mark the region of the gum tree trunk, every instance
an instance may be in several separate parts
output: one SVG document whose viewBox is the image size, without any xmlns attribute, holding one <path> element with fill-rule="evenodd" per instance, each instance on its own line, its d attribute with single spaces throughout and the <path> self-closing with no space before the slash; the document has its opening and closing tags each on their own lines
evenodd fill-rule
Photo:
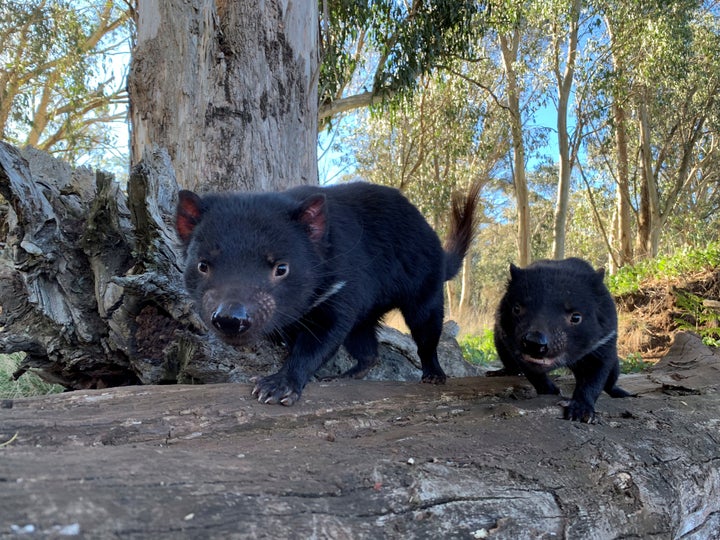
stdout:
<svg viewBox="0 0 720 540">
<path fill-rule="evenodd" d="M 529 197 L 525 167 L 525 149 L 523 140 L 522 119 L 522 113 L 520 105 L 520 89 L 518 85 L 514 64 L 517 60 L 520 37 L 520 30 L 516 27 L 510 37 L 501 35 L 499 39 L 507 81 L 508 107 L 510 116 L 513 152 L 513 179 L 516 198 L 518 222 L 518 265 L 527 266 L 531 261 L 531 242 Z"/>
<path fill-rule="evenodd" d="M 617 86 L 613 91 L 613 101 L 612 108 L 615 127 L 615 158 L 617 162 L 617 182 L 615 212 L 616 217 L 613 226 L 613 247 L 616 251 L 616 257 L 609 256 L 609 265 L 610 273 L 614 273 L 621 267 L 631 263 L 634 258 L 632 242 L 632 209 L 630 195 L 629 157 L 627 126 L 627 113 L 623 103 L 625 100 Z M 619 77 L 624 76 L 625 67 L 621 56 L 618 52 L 614 29 L 610 19 L 606 18 L 605 24 L 610 36 L 611 44 L 613 69 Z"/>
<path fill-rule="evenodd" d="M 297 0 L 268 0 L 260 3 L 249 0 L 192 0 L 185 2 L 160 0 L 156 2 L 139 2 L 137 13 L 137 44 L 133 53 L 129 84 L 132 126 L 131 149 L 134 163 L 141 159 L 146 148 L 156 145 L 168 149 L 179 185 L 188 189 L 207 190 L 254 190 L 277 189 L 317 181 L 316 139 L 317 135 L 318 23 L 317 3 Z"/>
<path fill-rule="evenodd" d="M 576 61 L 581 4 L 580 0 L 573 0 L 570 10 L 569 33 L 567 40 L 567 50 L 564 68 L 561 73 L 560 53 L 556 52 L 554 69 L 558 86 L 558 116 L 557 125 L 558 133 L 559 163 L 558 186 L 554 218 L 553 251 L 551 256 L 555 259 L 565 259 L 565 244 L 572 170 L 577 154 L 577 137 L 573 137 L 572 146 L 568 129 L 568 113 L 575 70 Z"/>
</svg>

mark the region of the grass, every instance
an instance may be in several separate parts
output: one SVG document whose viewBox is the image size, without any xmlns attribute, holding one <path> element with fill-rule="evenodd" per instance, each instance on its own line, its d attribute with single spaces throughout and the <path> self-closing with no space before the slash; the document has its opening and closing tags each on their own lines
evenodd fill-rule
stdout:
<svg viewBox="0 0 720 540">
<path fill-rule="evenodd" d="M 465 335 L 458 340 L 462 350 L 465 360 L 476 365 L 488 365 L 499 360 L 494 344 L 492 329 L 485 329 L 481 335 Z M 620 359 L 621 373 L 636 373 L 645 371 L 656 362 L 645 362 L 640 354 L 635 353 L 630 355 L 624 359 Z"/>
<path fill-rule="evenodd" d="M 657 258 L 640 262 L 634 265 L 621 268 L 615 275 L 608 276 L 607 283 L 612 294 L 617 296 L 638 291 L 643 282 L 653 279 L 664 279 L 678 278 L 693 273 L 714 268 L 720 266 L 720 242 L 716 242 L 700 249 L 683 249 L 670 256 Z"/>
<path fill-rule="evenodd" d="M 469 362 L 476 365 L 486 365 L 499 360 L 494 344 L 493 333 L 492 329 L 487 328 L 477 335 L 466 335 L 461 337 L 458 341 L 460 345 L 465 359 Z"/>
<path fill-rule="evenodd" d="M 48 394 L 61 392 L 65 389 L 62 386 L 45 382 L 38 376 L 31 372 L 27 372 L 17 380 L 14 380 L 12 376 L 25 356 L 20 353 L 6 355 L 0 354 L 0 399 L 15 399 L 15 398 Z"/>
<path fill-rule="evenodd" d="M 657 362 L 651 362 L 645 361 L 639 353 L 632 353 L 625 358 L 620 360 L 620 366 L 621 372 L 625 374 L 634 373 L 638 373 L 646 371 Z"/>
<path fill-rule="evenodd" d="M 674 319 L 680 329 L 697 333 L 701 337 L 704 344 L 712 347 L 716 347 L 720 346 L 720 312 L 717 308 L 705 304 L 705 299 L 692 293 L 678 290 L 676 293 L 675 303 L 682 313 Z"/>
</svg>

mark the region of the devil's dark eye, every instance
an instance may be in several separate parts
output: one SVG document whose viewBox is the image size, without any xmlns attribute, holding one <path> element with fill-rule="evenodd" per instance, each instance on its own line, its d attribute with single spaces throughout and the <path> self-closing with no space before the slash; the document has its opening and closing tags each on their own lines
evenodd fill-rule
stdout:
<svg viewBox="0 0 720 540">
<path fill-rule="evenodd" d="M 574 312 L 569 315 L 569 320 L 570 324 L 575 325 L 580 324 L 582 321 L 582 314 L 578 312 Z"/>
<path fill-rule="evenodd" d="M 275 264 L 273 271 L 273 276 L 276 278 L 283 278 L 287 276 L 289 272 L 289 263 L 280 262 Z"/>
<path fill-rule="evenodd" d="M 512 310 L 513 315 L 519 316 L 522 312 L 522 306 L 518 303 L 517 303 L 513 305 Z"/>
<path fill-rule="evenodd" d="M 197 265 L 197 269 L 199 273 L 204 274 L 205 274 L 209 273 L 210 269 L 210 268 L 209 264 L 205 261 L 199 261 Z"/>
</svg>

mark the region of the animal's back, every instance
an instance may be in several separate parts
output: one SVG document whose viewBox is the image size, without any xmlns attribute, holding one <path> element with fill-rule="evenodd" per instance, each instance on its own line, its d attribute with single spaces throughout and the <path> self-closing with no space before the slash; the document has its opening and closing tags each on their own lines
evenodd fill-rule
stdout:
<svg viewBox="0 0 720 540">
<path fill-rule="evenodd" d="M 301 199 L 313 193 L 323 192 L 327 199 L 330 253 L 328 259 L 333 261 L 336 278 L 340 279 L 344 276 L 352 282 L 347 284 L 361 291 L 363 296 L 384 307 L 394 306 L 401 300 L 417 293 L 418 288 L 426 287 L 435 288 L 444 281 L 444 252 L 439 238 L 419 211 L 397 189 L 361 182 L 357 182 L 323 188 L 302 186 L 293 190 L 294 195 Z"/>
</svg>

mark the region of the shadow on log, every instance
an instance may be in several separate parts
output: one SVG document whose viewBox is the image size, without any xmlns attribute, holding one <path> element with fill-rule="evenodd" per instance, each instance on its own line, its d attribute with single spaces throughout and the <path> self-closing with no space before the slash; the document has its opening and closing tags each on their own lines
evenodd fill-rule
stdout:
<svg viewBox="0 0 720 540">
<path fill-rule="evenodd" d="M 243 349 L 228 347 L 206 330 L 194 311 L 182 285 L 182 255 L 173 224 L 178 189 L 169 157 L 164 150 L 149 151 L 131 173 L 126 194 L 110 175 L 81 168 L 74 170 L 62 162 L 34 149 L 20 150 L 0 142 L 0 193 L 5 200 L 2 229 L 6 240 L 0 259 L 0 352 L 26 352 L 26 357 L 16 376 L 32 369 L 45 379 L 75 390 L 139 384 L 248 382 L 252 377 L 277 372 L 287 351 L 267 342 Z M 381 364 L 368 375 L 372 379 L 419 380 L 420 372 L 414 342 L 387 328 L 381 333 Z M 443 366 L 450 377 L 475 375 L 479 371 L 463 361 L 452 331 L 445 333 L 440 350 Z M 318 375 L 331 376 L 343 372 L 350 362 L 343 352 Z"/>
<path fill-rule="evenodd" d="M 638 394 L 637 398 L 611 399 L 604 394 L 598 401 L 601 421 L 593 426 L 561 420 L 557 396 L 536 397 L 526 379 L 509 377 L 450 379 L 445 386 L 346 380 L 309 384 L 302 400 L 293 407 L 266 406 L 250 398 L 248 384 L 150 386 L 81 391 L 2 403 L 0 410 L 0 536 L 58 537 L 67 533 L 89 538 L 345 538 L 570 539 L 643 538 L 714 539 L 720 528 L 720 358 L 693 334 L 679 334 L 668 356 L 649 373 L 621 377 L 623 387 Z M 565 393 L 573 387 L 572 379 L 558 380 Z"/>
</svg>

